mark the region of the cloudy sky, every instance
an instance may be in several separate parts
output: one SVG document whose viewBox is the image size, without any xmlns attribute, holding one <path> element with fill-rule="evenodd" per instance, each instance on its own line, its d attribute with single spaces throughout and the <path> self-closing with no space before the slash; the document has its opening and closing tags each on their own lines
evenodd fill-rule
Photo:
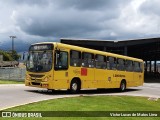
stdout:
<svg viewBox="0 0 160 120">
<path fill-rule="evenodd" d="M 15 40 L 15 46 L 16 50 L 21 51 L 27 50 L 29 44 L 42 41 L 57 41 L 61 38 L 75 38 L 107 40 L 121 40 L 142 38 L 155 37 L 160 37 L 160 0 L 0 0 L 0 49 L 11 49 L 11 40 L 8 36 L 13 35 L 18 36 Z"/>
</svg>

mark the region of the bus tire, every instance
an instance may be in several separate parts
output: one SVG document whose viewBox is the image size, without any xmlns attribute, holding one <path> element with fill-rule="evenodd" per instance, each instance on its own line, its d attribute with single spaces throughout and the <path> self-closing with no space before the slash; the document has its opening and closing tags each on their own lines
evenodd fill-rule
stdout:
<svg viewBox="0 0 160 120">
<path fill-rule="evenodd" d="M 74 80 L 71 81 L 70 88 L 70 93 L 74 94 L 79 92 L 80 90 L 80 85 L 79 81 L 74 79 Z"/>
<path fill-rule="evenodd" d="M 48 91 L 52 92 L 52 93 L 56 91 L 53 89 L 48 89 Z"/>
<path fill-rule="evenodd" d="M 126 81 L 124 80 L 122 80 L 120 86 L 120 88 L 119 88 L 121 92 L 124 92 L 126 89 Z"/>
</svg>

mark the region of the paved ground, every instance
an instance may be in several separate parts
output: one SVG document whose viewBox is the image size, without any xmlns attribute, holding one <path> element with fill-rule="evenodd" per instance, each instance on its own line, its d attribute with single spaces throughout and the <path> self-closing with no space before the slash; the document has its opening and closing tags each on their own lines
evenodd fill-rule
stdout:
<svg viewBox="0 0 160 120">
<path fill-rule="evenodd" d="M 84 90 L 79 93 L 80 94 L 75 95 L 71 95 L 69 94 L 65 91 L 57 91 L 53 92 L 42 89 L 37 88 L 27 87 L 23 85 L 0 85 L 0 110 L 11 107 L 29 103 L 34 102 L 51 99 L 61 98 L 66 97 L 73 97 L 83 95 L 91 96 L 96 95 L 123 95 L 140 96 L 144 96 L 149 97 L 160 98 L 160 83 L 144 83 L 144 86 L 138 87 L 134 87 L 127 89 L 127 91 L 122 93 L 112 89 L 100 90 Z"/>
</svg>

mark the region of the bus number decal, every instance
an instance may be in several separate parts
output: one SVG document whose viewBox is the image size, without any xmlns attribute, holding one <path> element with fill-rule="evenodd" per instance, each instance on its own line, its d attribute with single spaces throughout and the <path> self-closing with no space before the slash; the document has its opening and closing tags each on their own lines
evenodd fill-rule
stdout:
<svg viewBox="0 0 160 120">
<path fill-rule="evenodd" d="M 74 72 L 73 73 L 76 75 L 80 75 L 81 71 L 80 73 L 80 70 L 76 69 L 72 71 Z"/>
<path fill-rule="evenodd" d="M 81 68 L 81 76 L 87 76 L 87 68 Z"/>
</svg>

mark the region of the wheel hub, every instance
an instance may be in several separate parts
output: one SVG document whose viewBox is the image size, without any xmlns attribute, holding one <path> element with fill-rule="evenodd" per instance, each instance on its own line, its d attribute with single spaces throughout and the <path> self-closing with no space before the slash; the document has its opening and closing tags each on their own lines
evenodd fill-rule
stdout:
<svg viewBox="0 0 160 120">
<path fill-rule="evenodd" d="M 121 86 L 122 92 L 125 88 L 125 84 L 123 82 Z"/>
<path fill-rule="evenodd" d="M 72 89 L 76 91 L 78 87 L 76 83 L 73 83 L 72 85 Z"/>
</svg>

